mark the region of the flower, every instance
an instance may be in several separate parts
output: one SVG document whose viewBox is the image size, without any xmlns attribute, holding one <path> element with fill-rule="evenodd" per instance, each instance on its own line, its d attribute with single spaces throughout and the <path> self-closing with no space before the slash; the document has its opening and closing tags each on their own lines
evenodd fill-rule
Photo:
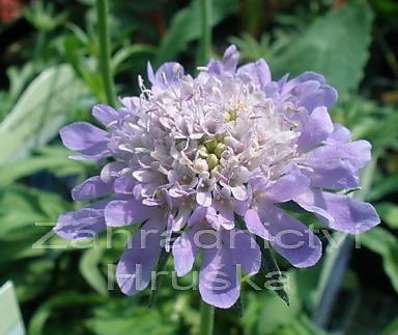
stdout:
<svg viewBox="0 0 398 335">
<path fill-rule="evenodd" d="M 359 185 L 358 171 L 370 160 L 370 144 L 363 140 L 351 141 L 350 131 L 341 125 L 332 122 L 328 110 L 336 102 L 337 93 L 319 73 L 307 72 L 291 80 L 286 76 L 278 81 L 272 81 L 269 67 L 263 59 L 238 67 L 239 54 L 235 46 L 229 46 L 221 61 L 213 60 L 205 67 L 200 68 L 196 78 L 185 73 L 179 63 L 165 63 L 155 73 L 148 63 L 149 89 L 139 77 L 141 96 L 121 99 L 122 108 L 116 109 L 103 105 L 94 106 L 93 115 L 107 130 L 79 121 L 59 131 L 64 145 L 77 153 L 73 159 L 99 160 L 112 159 L 103 168 L 100 175 L 90 178 L 72 190 L 72 198 L 78 201 L 104 198 L 92 205 L 61 215 L 54 230 L 63 238 L 77 239 L 92 235 L 108 227 L 142 224 L 141 228 L 131 239 L 117 266 L 117 281 L 123 293 L 131 295 L 147 287 L 162 251 L 173 253 L 176 275 L 183 276 L 191 271 L 198 252 L 202 251 L 199 279 L 199 290 L 203 301 L 221 308 L 230 308 L 239 297 L 239 282 L 235 274 L 239 268 L 249 275 L 258 273 L 261 263 L 261 253 L 254 236 L 264 239 L 283 257 L 297 268 L 313 266 L 321 257 L 321 241 L 308 227 L 286 212 L 277 205 L 289 202 L 314 215 L 329 228 L 352 234 L 366 231 L 379 223 L 379 218 L 373 207 L 336 191 L 355 188 Z M 236 217 L 241 218 L 247 229 L 236 224 Z"/>
</svg>

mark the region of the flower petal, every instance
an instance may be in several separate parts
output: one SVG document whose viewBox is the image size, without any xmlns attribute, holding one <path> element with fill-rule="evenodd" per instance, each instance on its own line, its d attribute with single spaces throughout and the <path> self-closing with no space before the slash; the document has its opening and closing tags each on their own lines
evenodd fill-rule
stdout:
<svg viewBox="0 0 398 335">
<path fill-rule="evenodd" d="M 337 100 L 338 95 L 336 89 L 328 85 L 322 85 L 311 94 L 306 94 L 301 97 L 299 104 L 305 107 L 309 111 L 311 111 L 318 107 L 323 106 L 329 108 L 335 104 Z"/>
<path fill-rule="evenodd" d="M 258 85 L 263 88 L 271 82 L 271 72 L 268 65 L 263 58 L 258 61 L 244 65 L 238 68 L 237 75 L 242 76 L 248 77 L 252 81 Z"/>
<path fill-rule="evenodd" d="M 300 222 L 274 206 L 269 207 L 261 210 L 260 217 L 271 237 L 271 244 L 274 249 L 294 266 L 300 268 L 313 266 L 320 259 L 322 251 L 322 246 L 319 239 L 310 229 Z"/>
<path fill-rule="evenodd" d="M 195 235 L 202 226 L 203 225 L 197 224 L 187 231 L 183 232 L 175 241 L 173 244 L 172 251 L 174 262 L 175 270 L 178 276 L 183 276 L 190 272 L 193 266 L 198 248 L 196 244 Z"/>
<path fill-rule="evenodd" d="M 109 226 L 116 227 L 128 225 L 134 223 L 140 223 L 144 221 L 156 213 L 158 213 L 156 209 L 143 205 L 138 201 L 134 199 L 129 200 L 116 200 L 110 201 L 108 205 L 105 208 L 105 212 L 104 212 L 106 224 Z"/>
<path fill-rule="evenodd" d="M 78 151 L 86 150 L 94 146 L 99 143 L 103 142 L 107 142 L 107 137 L 106 139 L 107 132 L 86 122 L 76 122 L 64 127 L 60 131 L 60 135 L 64 145 L 71 150 Z"/>
<path fill-rule="evenodd" d="M 98 175 L 93 177 L 89 178 L 82 183 L 74 187 L 71 192 L 73 200 L 77 201 L 81 201 L 88 200 L 96 198 L 107 195 L 108 193 L 112 192 L 112 183 L 105 183 Z"/>
<path fill-rule="evenodd" d="M 63 239 L 70 240 L 78 240 L 93 237 L 100 232 L 106 229 L 103 209 L 106 203 L 102 201 L 91 206 L 82 208 L 75 211 L 67 212 L 63 214 L 58 218 L 58 222 L 54 228 L 54 232 Z"/>
<path fill-rule="evenodd" d="M 316 107 L 309 116 L 304 122 L 302 131 L 297 143 L 301 151 L 307 151 L 319 145 L 323 141 L 325 141 L 328 137 L 334 130 L 334 126 L 332 122 L 329 114 L 326 107 Z"/>
<path fill-rule="evenodd" d="M 240 288 L 237 279 L 236 267 L 233 263 L 227 249 L 214 247 L 214 248 L 204 249 L 202 262 L 199 277 L 199 291 L 203 300 L 208 304 L 221 308 L 230 308 L 238 300 L 240 293 Z"/>
<path fill-rule="evenodd" d="M 126 167 L 126 164 L 119 162 L 110 162 L 103 167 L 100 174 L 101 179 L 106 183 L 108 183 L 115 179 L 117 177 L 119 177 L 121 170 Z"/>
<path fill-rule="evenodd" d="M 151 83 L 155 86 L 158 86 L 162 88 L 167 88 L 167 87 L 176 83 L 184 76 L 184 69 L 182 65 L 178 63 L 174 62 L 167 62 L 162 65 L 159 68 L 156 72 L 155 76 L 155 80 Z M 151 76 L 149 78 L 151 81 Z"/>
<path fill-rule="evenodd" d="M 300 169 L 295 166 L 293 166 L 281 177 L 274 183 L 266 187 L 265 192 L 266 196 L 271 199 L 275 203 L 279 203 L 286 202 L 291 200 L 297 195 L 306 191 L 310 184 L 310 179 L 301 172 Z"/>
<path fill-rule="evenodd" d="M 357 173 L 359 169 L 366 165 L 371 158 L 370 151 L 371 147 L 368 141 L 361 140 L 348 143 L 334 143 L 319 147 L 310 151 L 305 163 L 314 169 L 311 175 L 311 185 L 315 187 L 335 189 L 348 188 L 357 187 L 359 179 Z"/>
<path fill-rule="evenodd" d="M 243 269 L 247 274 L 252 275 L 256 274 L 259 270 L 261 266 L 261 251 L 254 238 L 241 230 L 234 229 L 234 230 L 225 233 L 223 239 L 225 243 L 229 248 L 229 251 L 234 264 L 241 265 Z"/>
<path fill-rule="evenodd" d="M 336 142 L 344 143 L 351 142 L 351 138 L 352 138 L 350 130 L 340 124 L 336 123 L 334 125 L 334 129 L 331 135 L 328 137 L 327 142 L 331 143 Z"/>
<path fill-rule="evenodd" d="M 199 205 L 204 207 L 208 207 L 211 206 L 212 202 L 212 199 L 211 192 L 203 191 L 197 191 L 196 194 L 196 200 Z"/>
<path fill-rule="evenodd" d="M 234 73 L 236 69 L 237 65 L 239 61 L 239 53 L 235 45 L 231 45 L 225 50 L 222 61 L 224 71 L 232 73 Z"/>
<path fill-rule="evenodd" d="M 163 226 L 159 221 L 157 217 L 153 217 L 129 240 L 128 245 L 121 258 L 117 266 L 116 273 L 117 282 L 122 292 L 127 295 L 133 295 L 146 288 L 151 280 L 151 274 L 153 269 L 157 263 L 161 252 L 161 230 Z"/>
<path fill-rule="evenodd" d="M 218 211 L 213 207 L 208 207 L 206 215 L 206 218 L 209 223 L 215 230 L 219 230 L 222 228 L 227 229 L 225 230 L 230 230 L 234 228 L 235 222 L 234 224 L 233 210 L 229 211 Z"/>
<path fill-rule="evenodd" d="M 100 122 L 106 127 L 110 127 L 116 121 L 120 118 L 120 112 L 116 110 L 110 106 L 104 105 L 95 105 L 92 110 L 92 115 Z"/>
<path fill-rule="evenodd" d="M 271 235 L 270 234 L 261 221 L 261 220 L 257 211 L 253 209 L 249 209 L 246 213 L 244 217 L 245 222 L 247 227 L 249 231 L 250 232 L 266 240 L 270 240 L 271 239 Z"/>
<path fill-rule="evenodd" d="M 130 177 L 126 176 L 122 176 L 118 178 L 117 178 L 114 183 L 114 192 L 118 194 L 126 195 L 130 195 L 133 194 L 135 185 L 136 185 L 135 181 Z"/>
<path fill-rule="evenodd" d="M 343 195 L 328 192 L 324 192 L 317 190 L 311 190 L 297 197 L 295 200 L 298 204 L 306 210 L 313 213 L 331 228 L 347 233 L 354 234 L 363 232 L 368 230 L 380 223 L 380 219 L 374 208 L 371 204 L 359 201 Z"/>
<path fill-rule="evenodd" d="M 85 159 L 91 159 L 96 160 L 101 159 L 109 155 L 107 132 L 88 123 L 84 122 L 77 122 L 70 125 L 63 127 L 60 131 L 61 140 L 66 147 L 71 150 L 80 152 L 82 155 L 81 157 Z"/>
</svg>

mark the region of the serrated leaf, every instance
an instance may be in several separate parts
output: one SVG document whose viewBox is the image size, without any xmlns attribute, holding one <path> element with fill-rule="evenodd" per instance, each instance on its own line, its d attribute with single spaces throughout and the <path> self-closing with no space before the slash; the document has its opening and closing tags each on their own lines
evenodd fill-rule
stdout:
<svg viewBox="0 0 398 335">
<path fill-rule="evenodd" d="M 368 50 L 371 39 L 371 30 L 373 18 L 372 11 L 365 1 L 351 1 L 341 8 L 334 9 L 323 17 L 318 18 L 303 34 L 287 46 L 285 50 L 271 59 L 272 69 L 277 78 L 287 73 L 297 75 L 307 70 L 320 72 L 327 78 L 328 82 L 341 91 L 353 90 L 357 88 L 363 75 L 363 70 L 369 55 Z"/>
</svg>

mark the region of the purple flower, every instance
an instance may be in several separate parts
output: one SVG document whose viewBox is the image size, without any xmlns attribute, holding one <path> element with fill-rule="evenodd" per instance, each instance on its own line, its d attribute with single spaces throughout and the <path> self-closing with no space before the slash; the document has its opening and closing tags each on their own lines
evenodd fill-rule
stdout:
<svg viewBox="0 0 398 335">
<path fill-rule="evenodd" d="M 296 268 L 313 266 L 321 256 L 321 241 L 307 226 L 283 210 L 278 204 L 294 202 L 303 210 L 313 214 L 329 228 L 352 234 L 366 231 L 379 223 L 379 217 L 371 205 L 351 198 L 338 191 L 359 186 L 359 171 L 370 159 L 370 144 L 365 141 L 351 141 L 350 130 L 332 122 L 327 109 L 336 103 L 337 93 L 319 73 L 307 72 L 291 80 L 287 76 L 272 82 L 270 69 L 264 59 L 238 67 L 239 54 L 234 45 L 226 50 L 222 61 L 213 60 L 193 78 L 177 63 L 165 63 L 155 72 L 148 64 L 149 89 L 140 80 L 141 96 L 120 99 L 123 107 L 117 110 L 105 105 L 94 106 L 93 115 L 107 130 L 80 121 L 65 127 L 60 132 L 64 145 L 77 153 L 73 158 L 93 160 L 112 159 L 103 168 L 99 176 L 92 177 L 73 189 L 71 194 L 75 200 L 105 199 L 79 210 L 61 215 L 54 230 L 63 238 L 74 239 L 88 237 L 108 227 L 138 224 L 142 227 L 131 239 L 117 267 L 117 281 L 124 294 L 133 294 L 147 287 L 163 249 L 173 254 L 176 275 L 183 276 L 192 270 L 197 254 L 201 251 L 199 290 L 204 301 L 220 308 L 230 308 L 239 297 L 238 269 L 249 275 L 257 274 L 261 264 L 261 252 L 253 236 L 261 237 Z M 240 217 L 247 227 L 246 231 L 236 225 L 235 218 Z"/>
</svg>

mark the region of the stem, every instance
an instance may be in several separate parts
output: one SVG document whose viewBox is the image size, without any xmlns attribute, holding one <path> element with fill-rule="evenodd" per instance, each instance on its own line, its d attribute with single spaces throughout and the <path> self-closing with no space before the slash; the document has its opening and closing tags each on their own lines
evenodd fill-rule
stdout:
<svg viewBox="0 0 398 335">
<path fill-rule="evenodd" d="M 107 16 L 108 12 L 108 0 L 96 0 L 97 7 L 98 29 L 99 51 L 99 59 L 100 67 L 105 94 L 106 100 L 107 103 L 112 106 L 115 106 L 115 92 L 112 77 L 110 65 L 110 40 L 108 24 Z"/>
<path fill-rule="evenodd" d="M 214 321 L 214 316 L 215 310 L 213 306 L 209 305 L 202 301 L 201 304 L 201 308 L 200 315 L 201 313 L 200 331 L 200 335 L 212 335 L 213 333 Z"/>
<path fill-rule="evenodd" d="M 212 33 L 211 20 L 211 16 L 212 0 L 201 0 L 200 3 L 201 17 L 202 33 L 202 37 L 199 45 L 197 61 L 197 65 L 203 65 L 209 60 L 210 56 L 211 45 Z"/>
<path fill-rule="evenodd" d="M 316 301 L 314 311 L 312 318 L 315 324 L 319 327 L 325 329 L 329 322 L 333 307 L 337 298 L 337 294 L 342 284 L 345 273 L 349 263 L 353 247 L 353 241 L 347 234 L 336 232 L 333 237 L 337 239 L 337 246 L 333 248 L 329 245 L 321 273 L 317 293 Z M 361 188 L 354 196 L 355 199 L 364 201 L 369 191 L 377 164 L 379 153 L 375 153 L 373 159 L 370 163 L 364 170 L 362 176 L 362 183 Z"/>
</svg>

